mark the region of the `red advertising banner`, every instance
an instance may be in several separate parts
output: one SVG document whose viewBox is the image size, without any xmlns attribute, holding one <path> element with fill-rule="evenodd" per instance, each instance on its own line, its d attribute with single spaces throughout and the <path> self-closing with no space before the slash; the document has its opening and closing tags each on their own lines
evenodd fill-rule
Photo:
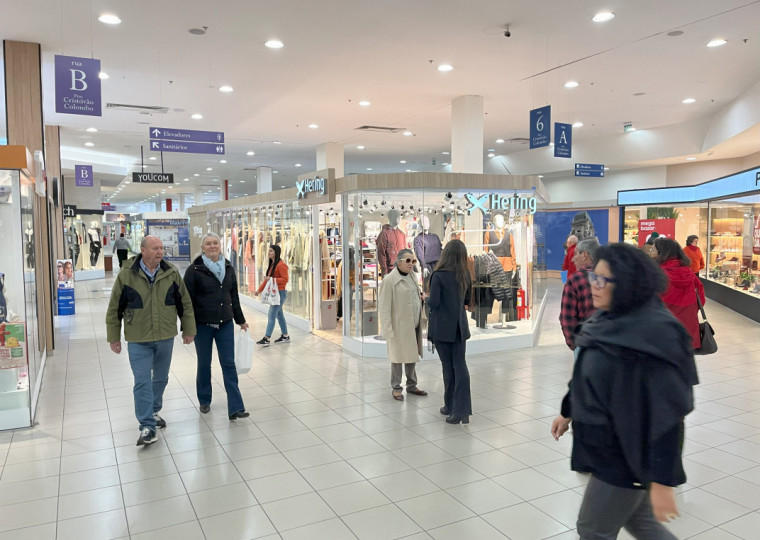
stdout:
<svg viewBox="0 0 760 540">
<path fill-rule="evenodd" d="M 753 234 L 753 253 L 760 255 L 760 215 L 754 215 Z"/>
<path fill-rule="evenodd" d="M 669 238 L 674 239 L 675 235 L 675 219 L 652 219 L 650 220 L 639 220 L 639 228 L 638 241 L 639 247 L 643 246 L 649 238 L 653 232 L 657 232 L 659 236 L 663 236 Z"/>
</svg>

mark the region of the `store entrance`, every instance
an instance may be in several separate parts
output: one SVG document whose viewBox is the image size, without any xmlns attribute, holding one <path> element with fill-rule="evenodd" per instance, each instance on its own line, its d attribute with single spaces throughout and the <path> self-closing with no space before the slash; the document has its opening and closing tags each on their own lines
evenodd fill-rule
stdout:
<svg viewBox="0 0 760 540">
<path fill-rule="evenodd" d="M 328 203 L 314 206 L 313 211 L 314 230 L 318 232 L 315 236 L 314 279 L 314 297 L 313 310 L 318 312 L 311 317 L 313 332 L 317 335 L 338 344 L 342 342 L 341 320 L 343 315 L 342 310 L 342 299 L 343 289 L 342 274 L 344 270 L 343 259 L 343 245 L 341 235 L 341 215 L 339 203 Z"/>
</svg>

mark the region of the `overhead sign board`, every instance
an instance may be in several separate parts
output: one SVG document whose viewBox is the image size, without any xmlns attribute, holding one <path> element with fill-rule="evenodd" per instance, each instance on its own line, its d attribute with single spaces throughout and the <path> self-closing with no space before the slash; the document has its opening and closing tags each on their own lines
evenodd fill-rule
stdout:
<svg viewBox="0 0 760 540">
<path fill-rule="evenodd" d="M 547 105 L 530 111 L 530 149 L 541 147 L 549 146 L 550 142 L 551 116 L 551 106 Z"/>
<path fill-rule="evenodd" d="M 89 165 L 75 165 L 75 185 L 78 187 L 93 187 L 93 166 Z"/>
<path fill-rule="evenodd" d="M 153 183 L 174 184 L 174 173 L 140 173 L 136 172 L 132 174 L 132 179 L 133 183 Z"/>
<path fill-rule="evenodd" d="M 512 196 L 507 195 L 505 196 L 498 193 L 488 193 L 480 195 L 476 195 L 471 193 L 466 193 L 465 197 L 471 206 L 467 210 L 469 216 L 477 209 L 481 210 L 486 215 L 491 210 L 517 211 L 524 210 L 531 214 L 535 214 L 537 207 L 537 200 L 535 195 L 527 195 L 514 193 Z"/>
<path fill-rule="evenodd" d="M 197 142 L 187 142 L 168 140 L 151 140 L 150 142 L 150 150 L 160 152 L 172 152 L 187 153 L 208 154 L 225 155 L 225 144 L 217 144 Z"/>
<path fill-rule="evenodd" d="M 173 140 L 191 142 L 224 143 L 224 132 L 219 132 L 192 130 L 150 127 L 150 139 Z"/>
<path fill-rule="evenodd" d="M 555 123 L 554 136 L 554 157 L 567 158 L 571 158 L 572 152 L 572 124 L 560 123 Z"/>
<path fill-rule="evenodd" d="M 93 116 L 102 116 L 101 81 L 99 77 L 100 70 L 100 59 L 84 58 L 55 55 L 55 90 L 56 112 L 60 113 Z"/>
<path fill-rule="evenodd" d="M 604 164 L 595 164 L 575 163 L 575 177 L 604 177 Z"/>
<path fill-rule="evenodd" d="M 334 202 L 336 199 L 335 174 L 333 168 L 300 175 L 296 181 L 297 197 L 300 206 L 304 206 L 317 204 Z"/>
</svg>

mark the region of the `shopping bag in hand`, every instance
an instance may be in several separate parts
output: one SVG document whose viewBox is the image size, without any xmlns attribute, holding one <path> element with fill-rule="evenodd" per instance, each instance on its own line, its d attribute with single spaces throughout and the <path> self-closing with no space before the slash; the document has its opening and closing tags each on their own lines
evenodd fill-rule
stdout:
<svg viewBox="0 0 760 540">
<path fill-rule="evenodd" d="M 262 293 L 261 298 L 262 303 L 273 306 L 280 305 L 280 297 L 279 292 L 275 278 L 269 277 L 266 285 Z"/>
<path fill-rule="evenodd" d="M 252 364 L 252 359 L 255 346 L 255 342 L 248 330 L 241 330 L 237 337 L 235 345 L 235 363 L 237 374 L 243 374 L 247 373 L 251 370 Z"/>
</svg>

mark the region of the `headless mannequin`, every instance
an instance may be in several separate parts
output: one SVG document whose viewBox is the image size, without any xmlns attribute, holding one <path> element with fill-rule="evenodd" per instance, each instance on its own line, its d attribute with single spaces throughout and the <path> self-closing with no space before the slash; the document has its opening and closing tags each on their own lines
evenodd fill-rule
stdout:
<svg viewBox="0 0 760 540">
<path fill-rule="evenodd" d="M 505 236 L 510 246 L 508 249 L 508 257 L 497 256 L 502 264 L 511 287 L 513 270 L 516 266 L 514 263 L 514 244 L 510 230 L 505 228 L 506 226 L 504 215 L 498 214 L 493 218 L 493 223 L 500 235 L 503 243 Z M 517 327 L 506 323 L 516 318 L 513 313 L 514 304 L 516 300 L 516 291 L 512 288 L 508 297 L 502 302 L 499 317 L 500 322 L 492 327 L 499 329 L 513 329 Z M 511 270 L 505 270 L 508 266 Z"/>
<path fill-rule="evenodd" d="M 429 233 L 430 225 L 430 220 L 426 215 L 421 218 L 422 224 L 423 232 L 414 239 L 414 251 L 422 269 L 423 278 L 427 279 L 429 275 L 434 269 L 440 257 L 442 248 L 440 238 L 435 234 Z"/>
<path fill-rule="evenodd" d="M 376 255 L 382 275 L 387 275 L 393 268 L 398 252 L 406 247 L 406 235 L 398 227 L 400 219 L 400 212 L 394 209 L 388 210 L 388 217 L 389 223 L 383 226 L 376 240 Z"/>
</svg>

